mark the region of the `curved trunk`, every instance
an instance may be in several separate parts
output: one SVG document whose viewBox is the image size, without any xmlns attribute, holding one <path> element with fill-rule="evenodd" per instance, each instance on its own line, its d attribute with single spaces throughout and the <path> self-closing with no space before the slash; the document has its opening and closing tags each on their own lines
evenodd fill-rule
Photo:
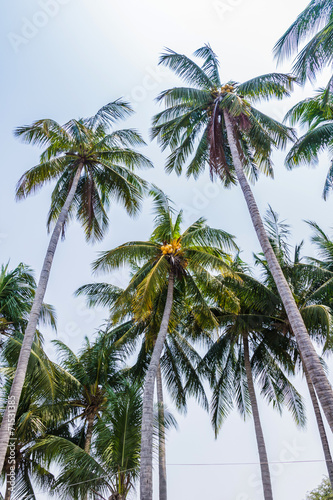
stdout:
<svg viewBox="0 0 333 500">
<path fill-rule="evenodd" d="M 68 212 L 74 197 L 80 177 L 83 165 L 80 165 L 74 177 L 72 185 L 52 233 L 40 276 L 28 322 L 25 332 L 21 348 L 17 366 L 6 409 L 3 418 L 0 430 L 0 471 L 2 470 L 12 429 L 15 421 L 15 417 L 24 382 L 32 346 L 41 309 L 45 294 L 54 255 L 62 229 L 68 215 Z"/>
<path fill-rule="evenodd" d="M 10 481 L 10 476 L 7 472 L 6 477 L 6 488 L 4 500 L 10 500 L 11 498 L 12 491 L 12 487 Z"/>
<path fill-rule="evenodd" d="M 321 441 L 325 459 L 329 478 L 331 486 L 333 490 L 333 465 L 332 458 L 328 441 L 320 409 L 315 391 L 309 375 L 304 366 L 303 365 L 303 370 L 305 375 L 312 403 L 316 419 Z"/>
<path fill-rule="evenodd" d="M 140 477 L 140 500 L 152 500 L 152 448 L 153 426 L 154 387 L 155 381 L 160 359 L 168 329 L 173 300 L 174 282 L 174 274 L 170 272 L 168 283 L 168 288 L 166 302 L 160 328 L 155 344 L 150 363 L 145 379 L 143 401 L 142 423 L 141 436 L 141 454 Z"/>
<path fill-rule="evenodd" d="M 260 463 L 262 480 L 265 500 L 273 500 L 272 488 L 271 483 L 270 473 L 266 449 L 263 433 L 261 425 L 257 402 L 252 375 L 252 371 L 249 353 L 249 347 L 247 334 L 243 336 L 244 354 L 244 360 L 246 373 L 251 406 L 254 423 Z"/>
<path fill-rule="evenodd" d="M 163 397 L 163 390 L 161 372 L 161 368 L 159 364 L 156 379 L 157 394 L 158 408 L 159 435 L 159 500 L 167 500 L 167 489 L 166 466 L 166 454 L 165 431 L 164 402 Z"/>
<path fill-rule="evenodd" d="M 299 350 L 304 361 L 304 364 L 309 374 L 330 427 L 333 432 L 333 390 L 320 363 L 318 356 L 313 346 L 301 316 L 287 282 L 271 246 L 252 192 L 245 175 L 242 166 L 242 162 L 238 151 L 236 139 L 234 135 L 233 124 L 228 112 L 224 110 L 224 117 L 227 133 L 228 141 L 233 159 L 233 163 L 237 177 L 245 198 L 253 224 L 266 259 L 288 317 L 292 329 L 295 335 Z"/>
</svg>

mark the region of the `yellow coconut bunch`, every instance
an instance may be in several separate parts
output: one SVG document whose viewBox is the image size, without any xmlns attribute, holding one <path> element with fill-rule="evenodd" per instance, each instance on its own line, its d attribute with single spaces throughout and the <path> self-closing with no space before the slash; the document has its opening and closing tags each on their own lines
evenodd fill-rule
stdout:
<svg viewBox="0 0 333 500">
<path fill-rule="evenodd" d="M 223 86 L 221 86 L 221 92 L 224 93 L 226 92 L 227 93 L 233 92 L 234 88 L 232 85 L 226 84 Z"/>
<path fill-rule="evenodd" d="M 171 244 L 162 245 L 161 248 L 162 254 L 165 255 L 170 254 L 174 254 L 178 252 L 180 250 L 181 246 L 178 240 L 173 240 Z"/>
</svg>

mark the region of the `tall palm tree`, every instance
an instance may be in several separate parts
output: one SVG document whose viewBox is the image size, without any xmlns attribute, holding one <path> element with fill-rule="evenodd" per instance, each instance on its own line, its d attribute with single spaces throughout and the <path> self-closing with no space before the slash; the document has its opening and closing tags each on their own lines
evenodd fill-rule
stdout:
<svg viewBox="0 0 333 500">
<path fill-rule="evenodd" d="M 305 419 L 301 398 L 284 373 L 292 374 L 294 370 L 293 357 L 289 352 L 289 340 L 276 328 L 277 316 L 276 307 L 279 303 L 279 299 L 263 302 L 255 292 L 264 286 L 244 272 L 240 272 L 241 282 L 230 282 L 229 286 L 234 289 L 240 301 L 240 310 L 233 314 L 215 311 L 220 323 L 221 332 L 216 342 L 211 346 L 203 360 L 203 369 L 208 376 L 213 390 L 212 405 L 212 421 L 216 436 L 224 420 L 235 404 L 244 419 L 248 413 L 252 413 L 259 455 L 264 496 L 265 500 L 272 500 L 273 496 L 269 464 L 263 431 L 258 406 L 255 385 L 259 386 L 261 395 L 276 408 L 281 411 L 283 403 L 287 405 L 297 424 L 304 425 Z M 249 294 L 253 300 L 253 305 L 248 299 Z"/>
<path fill-rule="evenodd" d="M 315 96 L 299 102 L 286 114 L 285 120 L 289 120 L 292 125 L 299 124 L 307 129 L 305 133 L 293 145 L 286 158 L 286 166 L 291 169 L 302 164 L 314 165 L 318 165 L 318 155 L 325 150 L 329 151 L 331 164 L 326 179 L 323 192 L 323 197 L 326 201 L 329 192 L 332 188 L 333 184 L 333 159 L 331 153 L 333 142 L 333 78 L 326 88 L 322 88 L 317 91 Z"/>
<path fill-rule="evenodd" d="M 16 500 L 26 498 L 35 498 L 34 488 L 50 489 L 54 480 L 54 476 L 41 462 L 33 456 L 32 449 L 38 439 L 46 433 L 48 429 L 57 422 L 57 413 L 52 410 L 52 401 L 57 391 L 57 378 L 55 374 L 55 368 L 44 353 L 40 340 L 36 334 L 32 349 L 25 382 L 21 396 L 15 420 L 15 424 L 11 442 L 10 451 L 6 454 L 2 477 L 6 482 L 5 500 Z M 8 397 L 18 358 L 23 338 L 22 334 L 16 332 L 5 343 L 1 354 L 2 362 L 1 372 L 4 378 L 1 397 L 4 403 Z M 4 407 L 0 408 L 0 421 L 2 421 Z"/>
<path fill-rule="evenodd" d="M 289 226 L 279 221 L 277 214 L 270 209 L 266 218 L 266 226 L 274 250 L 277 255 L 285 276 L 290 286 L 309 333 L 316 342 L 324 346 L 324 352 L 332 348 L 332 335 L 331 324 L 332 320 L 330 307 L 332 302 L 333 290 L 333 275 L 331 271 L 320 267 L 312 262 L 306 263 L 302 261 L 301 252 L 302 244 L 295 247 L 294 255 L 292 259 L 288 239 L 290 233 Z M 333 461 L 320 409 L 314 388 L 301 356 L 296 352 L 296 356 L 299 360 L 305 376 L 317 424 L 330 481 L 333 487 Z M 279 299 L 275 285 L 263 256 L 256 256 L 256 263 L 261 267 L 267 288 L 263 285 L 257 288 L 259 292 L 257 299 L 265 304 L 272 302 L 272 293 L 276 294 L 273 302 L 277 303 Z M 283 307 L 278 305 L 277 319 L 275 325 L 284 335 L 293 337 L 293 333 Z"/>
<path fill-rule="evenodd" d="M 53 179 L 57 181 L 52 197 L 48 221 L 49 226 L 55 222 L 40 277 L 24 338 L 16 373 L 10 395 L 14 403 L 13 415 L 15 413 L 23 385 L 32 342 L 46 289 L 55 250 L 61 233 L 64 233 L 66 222 L 75 215 L 83 226 L 88 240 L 101 239 L 108 225 L 106 209 L 113 199 L 121 202 L 129 214 L 133 215 L 138 211 L 143 191 L 147 184 L 132 171 L 136 167 L 148 167 L 152 165 L 146 157 L 136 152 L 131 148 L 144 143 L 139 134 L 131 129 L 110 131 L 110 125 L 117 120 L 131 113 L 131 109 L 127 103 L 118 100 L 103 107 L 91 118 L 76 120 L 71 120 L 62 126 L 52 120 L 46 119 L 37 121 L 31 125 L 18 128 L 14 133 L 28 143 L 35 144 L 45 148 L 40 158 L 40 163 L 25 173 L 20 179 L 17 189 L 17 198 L 25 198 Z M 7 410 L 0 431 L 0 471 L 2 468 L 12 426 Z"/>
<path fill-rule="evenodd" d="M 216 321 L 206 302 L 204 294 L 205 285 L 215 281 L 212 271 L 231 273 L 228 263 L 231 258 L 225 252 L 235 247 L 232 237 L 224 231 L 211 228 L 201 218 L 183 232 L 181 232 L 182 212 L 179 213 L 173 222 L 174 210 L 170 207 L 169 200 L 161 191 L 153 191 L 156 215 L 154 230 L 149 241 L 131 241 L 102 254 L 94 264 L 94 269 L 108 271 L 127 263 L 133 262 L 140 266 L 123 295 L 123 300 L 127 303 L 129 294 L 136 290 L 133 301 L 133 313 L 135 318 L 143 320 L 150 315 L 155 299 L 167 285 L 159 330 L 145 379 L 143 404 L 141 450 L 140 485 L 140 500 L 152 500 L 152 440 L 153 418 L 154 388 L 156 376 L 167 334 L 174 301 L 175 281 L 184 288 L 205 319 L 214 325 Z"/>
<path fill-rule="evenodd" d="M 294 138 L 293 131 L 252 107 L 252 103 L 272 97 L 281 98 L 288 95 L 294 80 L 290 75 L 276 74 L 263 75 L 241 84 L 232 81 L 227 84 L 221 85 L 218 59 L 208 44 L 194 52 L 197 57 L 204 59 L 201 67 L 187 57 L 169 50 L 161 56 L 160 63 L 170 68 L 192 86 L 181 88 L 176 87 L 161 93 L 158 99 L 166 104 L 168 108 L 154 117 L 152 135 L 158 139 L 163 148 L 170 147 L 172 151 L 167 161 L 166 168 L 168 172 L 175 170 L 177 174 L 181 174 L 183 166 L 188 160 L 187 175 L 197 177 L 209 163 L 211 176 L 216 176 L 225 184 L 235 183 L 237 178 L 243 192 L 256 233 L 274 279 L 294 333 L 307 370 L 312 380 L 329 424 L 333 432 L 333 391 L 310 339 L 302 318 L 270 243 L 254 197 L 245 174 L 250 172 L 255 179 L 260 169 L 272 174 L 271 156 L 272 148 L 285 146 L 288 140 Z"/>
<path fill-rule="evenodd" d="M 326 66 L 331 66 L 332 62 L 333 38 L 333 8 L 331 0 L 311 0 L 307 6 L 301 13 L 275 45 L 274 50 L 276 56 L 279 61 L 291 56 L 296 55 L 293 67 L 293 71 L 300 79 L 304 83 L 307 79 L 314 80 L 319 72 Z M 299 47 L 305 42 L 307 42 L 300 52 L 298 53 Z M 333 76 L 331 80 L 331 85 L 333 85 Z"/>
<path fill-rule="evenodd" d="M 208 340 L 206 332 L 201 329 L 193 334 L 194 325 L 197 311 L 193 310 L 189 300 L 184 300 L 183 291 L 176 282 L 174 292 L 174 304 L 169 323 L 168 335 L 165 340 L 164 352 L 161 358 L 156 377 L 156 388 L 158 409 L 159 441 L 159 500 L 167 500 L 166 446 L 165 439 L 165 410 L 163 390 L 163 385 L 165 385 L 178 410 L 186 412 L 187 407 L 187 396 L 194 396 L 204 408 L 208 410 L 208 403 L 203 385 L 197 372 L 197 366 L 201 363 L 201 358 L 194 346 L 194 342 Z M 127 375 L 137 381 L 143 381 L 148 369 L 163 314 L 167 286 L 165 286 L 161 294 L 156 297 L 151 313 L 144 321 L 137 321 L 132 317 L 115 328 L 119 336 L 118 342 L 137 355 L 137 359 L 134 365 L 128 369 Z M 76 295 L 85 295 L 89 307 L 101 306 L 108 307 L 110 314 L 110 321 L 119 320 L 129 316 L 131 312 L 128 304 L 121 303 L 118 311 L 117 300 L 124 291 L 107 283 L 92 283 L 81 287 L 76 291 Z M 134 267 L 131 274 L 134 274 L 138 269 Z"/>
</svg>

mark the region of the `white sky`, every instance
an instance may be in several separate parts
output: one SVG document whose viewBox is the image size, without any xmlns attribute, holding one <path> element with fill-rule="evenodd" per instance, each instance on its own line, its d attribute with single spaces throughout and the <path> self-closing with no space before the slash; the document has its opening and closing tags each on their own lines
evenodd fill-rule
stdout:
<svg viewBox="0 0 333 500">
<path fill-rule="evenodd" d="M 51 189 L 47 188 L 36 196 L 18 204 L 14 199 L 15 184 L 23 172 L 38 162 L 38 150 L 20 143 L 12 137 L 12 129 L 46 116 L 62 123 L 71 118 L 91 115 L 104 104 L 122 96 L 131 100 L 138 114 L 123 125 L 137 127 L 147 140 L 151 116 L 157 109 L 152 100 L 161 90 L 180 83 L 171 73 L 157 69 L 158 57 L 164 46 L 189 54 L 208 41 L 220 58 L 223 78 L 240 81 L 276 70 L 272 55 L 272 46 L 308 2 L 304 0 L 227 0 L 200 2 L 196 0 L 142 1 L 95 0 L 16 0 L 8 4 L 0 19 L 3 63 L 1 99 L 2 175 L 0 202 L 0 263 L 10 261 L 11 268 L 23 261 L 39 272 L 48 240 L 45 227 Z M 169 465 L 169 499 L 262 500 L 259 465 L 213 466 L 207 464 L 257 462 L 258 458 L 252 420 L 244 424 L 235 412 L 226 422 L 216 442 L 207 416 L 192 402 L 187 417 L 178 417 L 179 431 L 172 431 L 168 439 L 167 460 L 169 464 L 206 464 L 188 466 Z M 55 259 L 46 299 L 56 307 L 58 314 L 58 337 L 77 350 L 84 335 L 92 336 L 105 316 L 105 311 L 87 312 L 82 299 L 73 299 L 73 292 L 78 286 L 92 281 L 90 265 L 98 250 L 105 250 L 131 239 L 145 239 L 153 226 L 148 201 L 141 216 L 135 220 L 129 219 L 120 207 L 113 207 L 110 214 L 111 229 L 102 243 L 93 247 L 86 244 L 81 229 L 75 223 L 70 227 L 65 242 L 60 243 Z M 143 150 L 154 161 L 155 169 L 144 176 L 163 188 L 179 207 L 186 209 L 186 224 L 203 215 L 212 226 L 223 228 L 236 236 L 245 260 L 251 262 L 252 252 L 260 251 L 239 188 L 226 191 L 211 185 L 206 175 L 196 182 L 165 175 L 163 169 L 164 158 L 154 143 Z M 303 500 L 306 493 L 320 482 L 326 471 L 322 462 L 308 464 L 307 460 L 322 460 L 322 453 L 310 406 L 308 410 L 308 429 L 298 432 L 286 413 L 282 419 L 261 403 L 264 432 L 270 461 L 306 461 L 298 464 L 272 464 L 274 500 Z M 303 220 L 316 220 L 325 231 L 330 229 L 333 197 L 324 204 L 321 194 L 328 165 L 324 158 L 317 170 L 303 168 L 288 173 L 283 166 L 284 155 L 280 153 L 275 158 L 275 180 L 261 178 L 254 190 L 260 210 L 264 213 L 268 204 L 292 225 L 295 242 L 306 239 L 306 253 L 315 252 L 309 244 L 309 232 Z M 289 101 L 267 105 L 263 109 L 280 120 L 292 104 L 304 95 L 299 89 Z M 107 278 L 116 284 L 125 285 L 126 273 L 119 272 Z M 304 383 L 297 381 L 298 386 L 306 396 Z M 54 334 L 49 331 L 44 334 L 50 340 Z M 38 500 L 49 498 L 44 495 L 37 495 Z M 282 70 L 290 71 L 286 64 Z"/>
</svg>

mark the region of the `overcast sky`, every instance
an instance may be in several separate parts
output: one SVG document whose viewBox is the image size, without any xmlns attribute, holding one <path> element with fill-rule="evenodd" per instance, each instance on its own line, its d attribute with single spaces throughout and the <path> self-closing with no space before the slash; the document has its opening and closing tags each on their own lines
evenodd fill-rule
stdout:
<svg viewBox="0 0 333 500">
<path fill-rule="evenodd" d="M 121 126 L 132 126 L 140 130 L 149 145 L 141 151 L 153 160 L 156 168 L 143 176 L 159 185 L 185 212 L 187 224 L 204 215 L 211 226 L 222 228 L 235 235 L 244 259 L 252 264 L 252 253 L 260 250 L 239 187 L 226 191 L 211 183 L 206 175 L 196 182 L 166 175 L 163 170 L 164 157 L 156 145 L 149 143 L 150 116 L 158 110 L 153 100 L 161 90 L 180 83 L 172 73 L 157 67 L 159 55 L 165 46 L 189 55 L 208 41 L 220 58 L 222 79 L 239 81 L 277 70 L 272 55 L 273 45 L 308 2 L 304 0 L 210 0 L 128 1 L 96 0 L 14 0 L 6 5 L 0 20 L 2 49 L 1 163 L 2 175 L 0 202 L 0 242 L 1 262 L 14 267 L 20 262 L 28 263 L 39 274 L 48 240 L 45 226 L 51 187 L 23 202 L 16 203 L 14 197 L 15 184 L 23 172 L 38 162 L 38 149 L 21 144 L 13 138 L 12 129 L 41 118 L 51 118 L 63 123 L 72 118 L 91 115 L 107 102 L 123 96 L 132 102 L 137 114 Z M 192 402 L 186 417 L 178 417 L 179 430 L 170 432 L 167 451 L 169 499 L 262 500 L 259 465 L 252 419 L 245 423 L 233 412 L 215 442 L 208 415 Z M 132 220 L 117 206 L 112 207 L 110 231 L 99 245 L 87 246 L 80 227 L 75 223 L 69 228 L 66 240 L 60 243 L 55 259 L 46 299 L 56 307 L 58 318 L 58 337 L 75 349 L 79 348 L 85 335 L 92 337 L 106 315 L 105 311 L 92 312 L 87 310 L 82 299 L 75 299 L 72 294 L 78 286 L 92 281 L 90 266 L 98 250 L 106 250 L 128 240 L 148 238 L 152 227 L 151 206 L 147 200 L 140 218 Z M 308 428 L 298 432 L 286 412 L 282 418 L 260 402 L 269 460 L 273 462 L 303 462 L 288 464 L 275 463 L 271 465 L 275 500 L 304 500 L 306 493 L 320 482 L 326 470 L 310 406 L 308 410 Z M 324 203 L 321 195 L 328 163 L 325 155 L 317 169 L 303 168 L 288 173 L 283 166 L 284 153 L 275 154 L 275 180 L 261 178 L 253 190 L 262 214 L 269 205 L 292 225 L 294 242 L 305 240 L 306 254 L 315 253 L 309 242 L 309 231 L 303 220 L 316 220 L 325 231 L 330 231 L 333 197 Z M 297 90 L 291 99 L 263 106 L 274 118 L 281 119 L 292 104 L 312 90 L 308 86 L 304 91 Z M 118 285 L 126 285 L 126 273 L 121 271 L 105 278 Z M 50 341 L 54 334 L 46 329 L 47 352 L 54 357 Z M 297 386 L 306 394 L 304 383 L 297 380 Z M 278 70 L 290 71 L 289 62 Z M 41 493 L 37 500 L 49 498 Z M 154 498 L 158 498 L 156 486 Z"/>
</svg>

